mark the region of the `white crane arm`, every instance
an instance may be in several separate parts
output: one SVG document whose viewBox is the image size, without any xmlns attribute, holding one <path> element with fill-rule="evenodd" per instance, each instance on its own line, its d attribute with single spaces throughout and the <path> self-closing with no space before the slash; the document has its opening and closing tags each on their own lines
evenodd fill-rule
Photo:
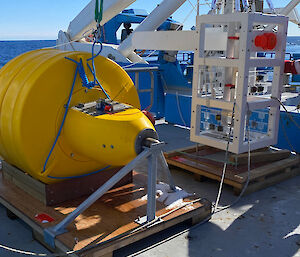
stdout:
<svg viewBox="0 0 300 257">
<path fill-rule="evenodd" d="M 78 40 L 82 38 L 83 34 L 87 31 L 91 30 L 92 28 L 96 28 L 95 15 L 95 6 L 96 0 L 92 0 L 70 23 L 67 32 L 70 40 Z M 103 0 L 103 18 L 100 25 L 103 25 L 115 16 L 125 9 L 134 2 L 137 0 Z"/>
</svg>

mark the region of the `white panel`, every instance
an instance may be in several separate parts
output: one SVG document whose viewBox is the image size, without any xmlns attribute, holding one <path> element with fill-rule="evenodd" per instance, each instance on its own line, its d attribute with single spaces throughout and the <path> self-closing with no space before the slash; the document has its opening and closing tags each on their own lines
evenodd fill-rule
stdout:
<svg viewBox="0 0 300 257">
<path fill-rule="evenodd" d="M 157 31 L 153 32 L 135 32 L 132 39 L 133 45 L 136 49 L 159 50 L 175 50 L 173 51 L 180 50 L 195 50 L 197 42 L 195 41 L 196 31 Z"/>
<path fill-rule="evenodd" d="M 167 50 L 172 51 L 183 50 L 181 51 L 195 50 L 197 47 L 197 42 L 196 31 L 157 31 L 153 32 L 146 31 L 142 32 L 137 32 L 133 34 L 132 43 L 135 49 L 160 50 Z M 206 29 L 205 42 L 205 50 L 218 50 L 222 51 L 226 50 L 227 40 L 227 32 L 222 32 L 218 29 L 209 28 L 211 29 Z"/>
</svg>

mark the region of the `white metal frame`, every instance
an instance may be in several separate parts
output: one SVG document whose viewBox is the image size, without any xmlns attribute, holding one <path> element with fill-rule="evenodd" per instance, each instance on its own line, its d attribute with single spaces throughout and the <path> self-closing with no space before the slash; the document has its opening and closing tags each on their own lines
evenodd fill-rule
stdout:
<svg viewBox="0 0 300 257">
<path fill-rule="evenodd" d="M 213 15 L 203 15 L 197 17 L 197 33 L 199 45 L 196 49 L 194 57 L 194 67 L 192 101 L 191 130 L 190 137 L 192 141 L 225 150 L 226 148 L 228 139 L 222 139 L 210 136 L 200 130 L 201 106 L 218 108 L 232 112 L 235 101 L 234 113 L 233 136 L 232 140 L 229 144 L 229 151 L 235 153 L 240 153 L 248 151 L 248 146 L 244 139 L 246 118 L 248 110 L 253 110 L 269 108 L 268 132 L 266 136 L 257 140 L 251 141 L 251 150 L 257 149 L 277 143 L 278 125 L 280 112 L 278 102 L 274 98 L 280 99 L 283 80 L 284 62 L 286 38 L 288 18 L 284 16 L 267 15 L 256 13 L 233 13 L 235 14 Z M 208 66 L 225 67 L 227 80 L 230 81 L 230 75 L 232 82 L 237 81 L 235 89 L 235 98 L 214 99 L 198 94 L 200 72 L 201 66 Z M 232 40 L 227 39 L 227 50 L 226 58 L 205 57 L 205 29 L 207 25 L 223 25 L 229 36 L 233 36 L 238 37 L 238 44 L 233 45 Z M 255 97 L 248 97 L 249 70 L 257 67 L 274 67 L 271 98 Z M 254 38 L 259 34 L 267 33 L 267 31 L 259 31 L 254 29 L 254 25 L 274 25 L 278 28 L 276 34 L 278 43 L 272 51 L 275 52 L 275 59 L 253 57 L 257 51 L 265 51 L 254 46 Z M 238 77 L 234 78 L 235 71 L 238 71 Z M 224 89 L 224 94 L 227 94 L 228 89 Z"/>
</svg>

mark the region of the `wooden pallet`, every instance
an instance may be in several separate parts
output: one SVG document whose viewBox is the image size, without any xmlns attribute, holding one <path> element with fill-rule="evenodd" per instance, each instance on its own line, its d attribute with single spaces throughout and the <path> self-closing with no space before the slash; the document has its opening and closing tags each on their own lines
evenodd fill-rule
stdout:
<svg viewBox="0 0 300 257">
<path fill-rule="evenodd" d="M 184 199 L 185 202 L 191 202 L 196 199 L 197 201 L 180 209 L 171 212 L 173 209 L 160 202 L 157 201 L 157 216 L 169 214 L 162 218 L 162 222 L 153 225 L 149 228 L 143 228 L 131 234 L 129 233 L 140 226 L 134 220 L 145 215 L 147 201 L 144 197 L 147 193 L 145 176 L 134 172 L 133 175 L 133 183 L 128 184 L 111 190 L 107 193 L 79 216 L 68 227 L 68 232 L 64 234 L 57 236 L 55 240 L 55 249 L 49 249 L 57 253 L 63 253 L 72 250 L 80 250 L 80 253 L 73 254 L 70 256 L 112 256 L 114 250 L 116 250 L 182 222 L 189 222 L 196 223 L 210 216 L 211 210 L 211 203 L 205 199 L 201 199 L 196 196 L 189 197 Z M 85 198 L 69 201 L 53 206 L 47 206 L 9 181 L 4 181 L 0 173 L 0 203 L 4 205 L 9 211 L 21 219 L 32 228 L 34 237 L 48 248 L 49 248 L 44 242 L 43 233 L 43 229 L 58 223 L 79 205 Z M 41 223 L 35 218 L 36 214 L 46 213 L 55 220 L 49 223 Z"/>
<path fill-rule="evenodd" d="M 273 185 L 282 181 L 300 174 L 300 155 L 292 155 L 288 150 L 282 150 L 276 151 L 268 149 L 261 149 L 251 153 L 251 168 L 249 182 L 247 189 L 245 193 L 250 193 L 267 187 Z M 215 180 L 220 181 L 224 164 L 225 152 L 221 150 L 206 146 L 200 146 L 176 150 L 165 154 L 165 156 L 169 165 L 183 169 L 192 172 L 197 180 L 201 180 L 204 178 L 209 178 Z M 248 158 L 248 154 L 235 155 L 231 154 L 229 157 L 229 163 L 227 166 L 224 183 L 233 187 L 235 194 L 240 194 L 248 178 L 248 169 L 247 164 Z"/>
<path fill-rule="evenodd" d="M 53 184 L 45 184 L 42 182 L 35 179 L 28 174 L 24 172 L 4 161 L 2 161 L 2 173 L 3 179 L 12 183 L 35 198 L 39 200 L 48 206 L 55 205 L 65 201 L 70 200 L 76 199 L 83 196 L 89 195 L 95 191 L 109 179 L 120 170 L 117 168 L 106 170 L 93 174 L 79 178 L 75 178 L 61 181 L 57 183 Z M 116 187 L 128 184 L 132 182 L 132 173 L 130 173 L 127 175 L 116 184 Z"/>
</svg>

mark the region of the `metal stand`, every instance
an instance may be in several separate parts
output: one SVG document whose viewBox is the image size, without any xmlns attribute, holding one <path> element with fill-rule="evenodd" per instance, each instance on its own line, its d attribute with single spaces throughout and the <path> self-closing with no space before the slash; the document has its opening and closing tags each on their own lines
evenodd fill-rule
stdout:
<svg viewBox="0 0 300 257">
<path fill-rule="evenodd" d="M 167 173 L 170 181 L 170 188 L 175 190 L 175 187 L 171 177 L 171 175 L 163 155 L 162 150 L 164 143 L 155 140 L 155 142 L 151 142 L 148 147 L 144 147 L 144 151 L 139 154 L 138 156 L 125 166 L 96 191 L 92 194 L 83 202 L 71 213 L 63 220 L 55 226 L 48 228 L 44 230 L 44 239 L 47 244 L 53 248 L 55 247 L 55 237 L 68 231 L 67 230 L 66 227 L 78 216 L 82 213 L 88 208 L 97 200 L 101 197 L 109 190 L 126 175 L 130 172 L 143 160 L 147 158 L 148 160 L 148 176 L 147 207 L 147 215 L 146 222 L 150 222 L 155 219 L 156 203 L 156 189 L 157 167 L 157 161 L 159 156 L 163 161 L 164 169 Z"/>
</svg>

